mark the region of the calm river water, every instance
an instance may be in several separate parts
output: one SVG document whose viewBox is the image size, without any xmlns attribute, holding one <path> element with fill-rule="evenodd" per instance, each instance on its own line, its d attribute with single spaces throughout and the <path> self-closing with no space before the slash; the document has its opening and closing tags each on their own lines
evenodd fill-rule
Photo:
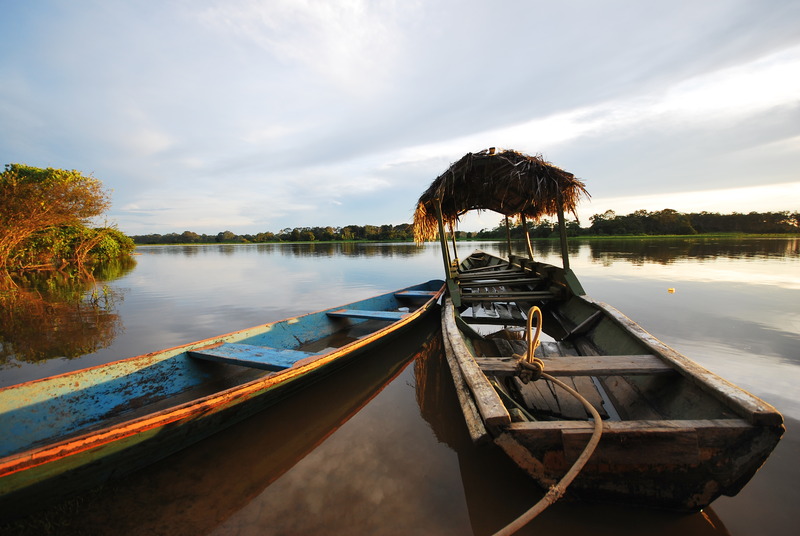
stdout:
<svg viewBox="0 0 800 536">
<path fill-rule="evenodd" d="M 276 534 L 484 535 L 500 529 L 538 500 L 540 492 L 494 448 L 471 446 L 442 357 L 437 319 L 433 318 L 401 339 L 366 355 L 336 375 L 242 423 L 103 490 L 88 493 L 50 511 L 47 523 L 0 527 L 13 534 L 271 535 Z M 738 496 L 721 498 L 702 514 L 686 515 L 618 506 L 562 502 L 546 511 L 519 534 L 554 535 L 795 535 L 800 518 L 800 396 L 800 239 L 719 239 L 659 240 L 572 242 L 572 265 L 588 294 L 618 308 L 656 336 L 694 360 L 778 407 L 786 418 L 787 432 L 768 462 Z M 83 287 L 43 280 L 26 281 L 26 304 L 5 305 L 0 332 L 0 386 L 82 368 L 360 299 L 441 276 L 442 266 L 437 245 L 381 244 L 235 245 L 140 247 L 133 266 L 117 267 L 92 295 Z M 458 244 L 462 256 L 477 248 L 506 255 L 503 243 Z M 537 258 L 560 265 L 553 243 L 536 243 Z"/>
</svg>

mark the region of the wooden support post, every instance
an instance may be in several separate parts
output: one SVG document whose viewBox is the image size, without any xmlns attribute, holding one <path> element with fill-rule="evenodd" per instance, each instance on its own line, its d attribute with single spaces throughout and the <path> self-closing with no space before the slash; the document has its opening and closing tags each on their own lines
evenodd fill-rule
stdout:
<svg viewBox="0 0 800 536">
<path fill-rule="evenodd" d="M 453 268 L 449 253 L 449 248 L 446 237 L 441 206 L 441 201 L 437 200 L 435 206 L 438 225 L 440 243 L 445 271 L 447 289 L 456 308 L 461 306 L 461 293 L 455 278 L 457 270 Z"/>
<path fill-rule="evenodd" d="M 457 251 L 455 230 L 452 221 L 450 225 L 450 230 L 453 246 L 453 252 L 455 264 L 458 265 L 460 261 L 459 260 Z"/>
<path fill-rule="evenodd" d="M 558 206 L 557 213 L 560 238 L 562 253 L 562 260 L 564 271 L 564 278 L 571 292 L 575 295 L 585 295 L 585 292 L 577 277 L 570 268 L 569 261 L 569 254 L 568 250 L 566 226 L 563 208 L 562 197 L 559 190 L 558 197 Z"/>
<path fill-rule="evenodd" d="M 506 233 L 508 249 L 508 254 L 509 258 L 510 258 L 512 251 L 512 246 L 510 229 L 510 225 L 508 216 L 506 214 L 505 219 Z"/>
<path fill-rule="evenodd" d="M 522 214 L 521 219 L 524 231 L 526 242 L 526 246 L 529 258 L 532 262 L 534 259 L 534 255 L 528 227 L 526 218 L 524 214 Z"/>
<path fill-rule="evenodd" d="M 569 270 L 569 258 L 567 240 L 566 227 L 561 194 L 559 191 L 558 198 L 558 207 L 557 212 L 562 254 L 562 261 L 564 270 Z"/>
</svg>

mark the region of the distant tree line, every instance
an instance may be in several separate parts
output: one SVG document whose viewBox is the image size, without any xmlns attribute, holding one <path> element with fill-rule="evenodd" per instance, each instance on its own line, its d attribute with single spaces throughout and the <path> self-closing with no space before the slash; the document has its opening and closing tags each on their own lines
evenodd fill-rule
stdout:
<svg viewBox="0 0 800 536">
<path fill-rule="evenodd" d="M 575 220 L 566 221 L 568 236 L 655 235 L 690 235 L 708 233 L 732 233 L 775 234 L 800 233 L 800 213 L 778 212 L 739 214 L 724 214 L 704 212 L 684 214 L 671 209 L 652 212 L 639 210 L 627 215 L 618 215 L 612 210 L 592 216 L 590 227 L 583 227 Z M 277 233 L 265 232 L 238 235 L 228 230 L 215 234 L 200 234 L 190 231 L 179 233 L 136 235 L 131 237 L 136 244 L 264 243 L 277 242 L 356 241 L 413 241 L 412 225 L 408 224 L 395 225 L 350 225 L 343 227 L 307 227 L 285 228 Z M 476 232 L 457 231 L 458 239 L 506 239 L 505 223 L 501 222 L 497 227 Z M 536 223 L 529 223 L 529 232 L 533 238 L 551 238 L 557 236 L 557 226 L 554 221 L 544 220 Z M 517 222 L 511 225 L 512 240 L 524 237 L 522 225 Z"/>
<path fill-rule="evenodd" d="M 270 232 L 262 232 L 255 234 L 244 234 L 238 235 L 228 230 L 213 235 L 201 234 L 190 231 L 180 233 L 137 235 L 130 237 L 138 244 L 162 244 L 241 243 L 297 242 L 334 241 L 413 241 L 412 225 L 408 224 L 394 225 L 350 225 L 343 227 L 307 227 L 285 228 L 276 233 Z"/>
<path fill-rule="evenodd" d="M 627 215 L 618 215 L 611 210 L 590 217 L 591 224 L 587 227 L 581 227 L 577 221 L 567 221 L 567 235 L 572 236 L 616 236 L 639 235 L 689 235 L 719 233 L 777 234 L 800 233 L 800 213 L 796 212 L 739 213 L 723 214 L 706 212 L 696 213 L 680 213 L 670 208 L 658 211 L 639 210 Z M 549 238 L 557 236 L 558 231 L 555 221 L 543 220 L 534 224 L 529 224 L 529 232 L 532 238 Z M 507 232 L 503 222 L 493 229 L 480 231 L 476 237 L 482 239 L 505 238 Z M 523 238 L 523 229 L 520 223 L 511 226 L 512 238 Z"/>
</svg>

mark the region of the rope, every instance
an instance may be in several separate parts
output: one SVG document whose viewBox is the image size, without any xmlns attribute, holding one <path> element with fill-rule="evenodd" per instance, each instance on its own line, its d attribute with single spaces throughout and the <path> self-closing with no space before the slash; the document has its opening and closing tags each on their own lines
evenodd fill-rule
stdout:
<svg viewBox="0 0 800 536">
<path fill-rule="evenodd" d="M 594 423 L 592 436 L 581 454 L 569 470 L 556 485 L 552 486 L 542 498 L 531 508 L 494 535 L 496 536 L 507 536 L 515 533 L 562 497 L 571 483 L 578 475 L 590 458 L 599 443 L 603 428 L 602 420 L 596 409 L 581 395 L 563 382 L 542 371 L 538 376 L 557 385 L 578 399 L 592 416 Z M 539 359 L 533 357 L 533 353 L 538 346 L 541 332 L 542 314 L 538 307 L 533 306 L 528 315 L 527 334 L 529 346 L 526 356 L 518 361 L 525 369 L 541 366 L 543 371 L 544 363 Z M 535 314 L 538 318 L 536 335 L 531 342 L 532 318 Z M 530 364 L 539 361 L 534 366 Z"/>
<path fill-rule="evenodd" d="M 544 362 L 540 359 L 535 357 L 534 354 L 540 343 L 540 338 L 542 330 L 543 316 L 539 307 L 535 306 L 530 309 L 527 319 L 526 331 L 527 351 L 525 355 L 514 354 L 513 357 L 517 358 L 516 374 L 522 382 L 526 384 L 541 378 L 544 370 Z M 537 322 L 535 335 L 532 335 L 533 329 L 533 318 L 535 317 Z"/>
</svg>

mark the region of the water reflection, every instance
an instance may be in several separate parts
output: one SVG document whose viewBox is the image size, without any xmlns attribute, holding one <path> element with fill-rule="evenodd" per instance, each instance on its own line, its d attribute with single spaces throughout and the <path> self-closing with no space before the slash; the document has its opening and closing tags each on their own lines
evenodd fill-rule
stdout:
<svg viewBox="0 0 800 536">
<path fill-rule="evenodd" d="M 136 262 L 128 257 L 96 267 L 95 273 L 54 271 L 16 274 L 0 273 L 0 369 L 24 362 L 32 363 L 57 358 L 77 358 L 109 346 L 123 325 L 116 311 L 116 303 L 122 299 L 122 292 L 104 283 L 133 270 Z"/>
<path fill-rule="evenodd" d="M 624 260 L 636 265 L 643 265 L 647 263 L 664 264 L 671 264 L 680 258 L 701 261 L 715 259 L 759 260 L 797 256 L 800 251 L 800 239 L 710 239 L 696 238 L 694 239 L 642 239 L 594 240 L 585 242 L 592 260 L 608 265 L 615 260 Z"/>
</svg>

